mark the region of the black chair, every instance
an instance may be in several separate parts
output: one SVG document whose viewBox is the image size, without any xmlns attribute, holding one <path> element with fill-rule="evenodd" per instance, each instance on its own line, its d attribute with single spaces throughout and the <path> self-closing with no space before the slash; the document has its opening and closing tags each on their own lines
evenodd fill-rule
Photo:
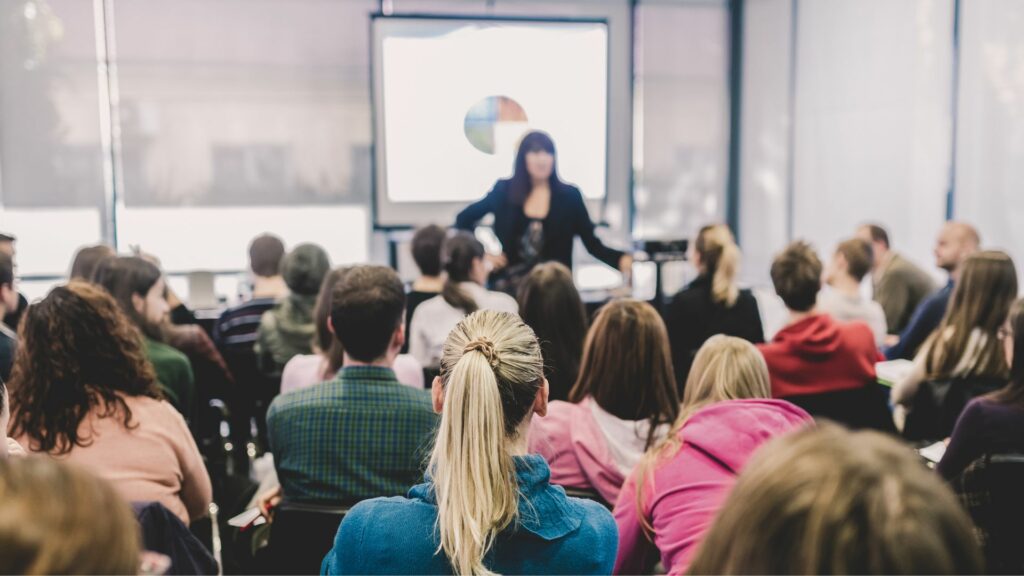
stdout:
<svg viewBox="0 0 1024 576">
<path fill-rule="evenodd" d="M 133 508 L 141 528 L 143 547 L 147 550 L 167 555 L 171 562 L 166 574 L 171 575 L 183 574 L 208 575 L 218 574 L 218 563 L 207 548 L 189 529 L 182 521 L 159 502 L 135 502 Z"/>
<path fill-rule="evenodd" d="M 564 491 L 568 497 L 596 501 L 610 510 L 614 509 L 614 504 L 610 504 L 604 500 L 602 496 L 595 490 L 563 486 Z"/>
<path fill-rule="evenodd" d="M 1005 386 L 1008 381 L 1000 378 L 979 378 L 967 377 L 923 382 L 915 395 L 904 426 L 903 435 L 906 439 L 914 442 L 937 441 L 950 437 L 961 412 L 971 399 L 997 390 Z"/>
<path fill-rule="evenodd" d="M 982 457 L 972 463 L 953 483 L 954 488 L 975 524 L 975 530 L 982 544 L 987 566 L 986 573 L 995 574 L 1024 574 L 1024 498 L 1024 454 L 991 454 Z"/>
<path fill-rule="evenodd" d="M 268 545 L 256 555 L 257 563 L 262 573 L 271 574 L 319 574 L 322 561 L 332 547 L 340 523 L 352 505 L 315 504 L 288 502 L 281 502 L 275 511 Z"/>
<path fill-rule="evenodd" d="M 784 399 L 804 409 L 816 419 L 826 419 L 834 421 L 852 429 L 871 429 L 894 434 L 896 431 L 888 404 L 888 391 L 877 383 L 870 383 L 861 388 L 814 394 L 785 397 Z"/>
</svg>

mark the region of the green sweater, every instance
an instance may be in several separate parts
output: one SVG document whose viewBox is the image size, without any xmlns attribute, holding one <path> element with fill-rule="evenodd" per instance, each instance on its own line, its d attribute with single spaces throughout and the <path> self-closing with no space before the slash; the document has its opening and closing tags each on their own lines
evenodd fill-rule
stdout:
<svg viewBox="0 0 1024 576">
<path fill-rule="evenodd" d="M 195 387 L 193 371 L 189 360 L 183 353 L 172 347 L 146 337 L 145 342 L 147 356 L 153 365 L 161 388 L 167 399 L 187 419 L 191 414 L 191 409 L 194 398 Z"/>
</svg>

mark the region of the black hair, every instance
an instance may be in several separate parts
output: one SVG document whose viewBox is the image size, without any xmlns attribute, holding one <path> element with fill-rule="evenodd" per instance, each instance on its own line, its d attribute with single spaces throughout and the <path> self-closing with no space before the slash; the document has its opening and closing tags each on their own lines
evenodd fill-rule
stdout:
<svg viewBox="0 0 1024 576">
<path fill-rule="evenodd" d="M 513 174 L 509 186 L 509 200 L 511 204 L 522 205 L 525 201 L 532 187 L 532 181 L 526 165 L 526 155 L 531 152 L 540 151 L 546 151 L 554 157 L 549 182 L 552 192 L 564 186 L 558 176 L 557 165 L 557 156 L 554 143 L 550 136 L 546 133 L 541 131 L 532 131 L 524 136 L 519 146 L 516 156 Z"/>
<path fill-rule="evenodd" d="M 448 304 L 469 314 L 477 310 L 478 306 L 471 296 L 460 287 L 459 283 L 469 281 L 474 261 L 485 256 L 484 246 L 471 234 L 467 232 L 461 232 L 444 241 L 444 266 L 447 276 L 440 295 Z"/>
<path fill-rule="evenodd" d="M 441 251 L 446 235 L 445 229 L 439 226 L 431 224 L 420 228 L 416 231 L 412 239 L 411 251 L 414 260 L 423 275 L 434 277 L 439 276 L 442 270 L 442 262 Z"/>
</svg>

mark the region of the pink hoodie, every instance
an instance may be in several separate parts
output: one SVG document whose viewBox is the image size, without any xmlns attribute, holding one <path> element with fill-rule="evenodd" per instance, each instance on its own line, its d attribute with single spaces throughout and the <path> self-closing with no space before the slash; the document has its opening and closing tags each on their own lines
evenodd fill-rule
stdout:
<svg viewBox="0 0 1024 576">
<path fill-rule="evenodd" d="M 702 538 L 734 484 L 736 476 L 756 449 L 773 437 L 812 422 L 811 417 L 799 407 L 779 399 L 723 401 L 704 408 L 691 416 L 679 433 L 683 443 L 677 454 L 657 467 L 644 489 L 644 514 L 654 529 L 654 548 L 645 536 L 639 520 L 636 501 L 636 477 L 632 474 L 622 489 L 614 512 L 620 535 L 615 574 L 636 574 L 650 569 L 655 554 L 660 551 L 662 564 L 672 575 L 685 573 Z"/>
</svg>

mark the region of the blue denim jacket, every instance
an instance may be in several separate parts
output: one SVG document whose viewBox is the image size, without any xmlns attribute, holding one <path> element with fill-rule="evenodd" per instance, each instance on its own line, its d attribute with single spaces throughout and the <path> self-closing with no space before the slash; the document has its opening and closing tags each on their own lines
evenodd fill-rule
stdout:
<svg viewBox="0 0 1024 576">
<path fill-rule="evenodd" d="M 563 488 L 549 484 L 550 470 L 543 458 L 537 455 L 514 458 L 521 493 L 518 523 L 498 536 L 484 562 L 490 570 L 504 574 L 610 574 L 614 566 L 618 537 L 616 524 L 610 512 L 597 502 L 566 497 Z M 438 552 L 439 538 L 436 528 L 437 510 L 432 484 L 428 482 L 413 487 L 407 497 L 376 498 L 359 503 L 346 516 L 339 528 L 333 548 L 323 560 L 321 574 L 452 574 L 452 567 L 443 552 Z"/>
</svg>

